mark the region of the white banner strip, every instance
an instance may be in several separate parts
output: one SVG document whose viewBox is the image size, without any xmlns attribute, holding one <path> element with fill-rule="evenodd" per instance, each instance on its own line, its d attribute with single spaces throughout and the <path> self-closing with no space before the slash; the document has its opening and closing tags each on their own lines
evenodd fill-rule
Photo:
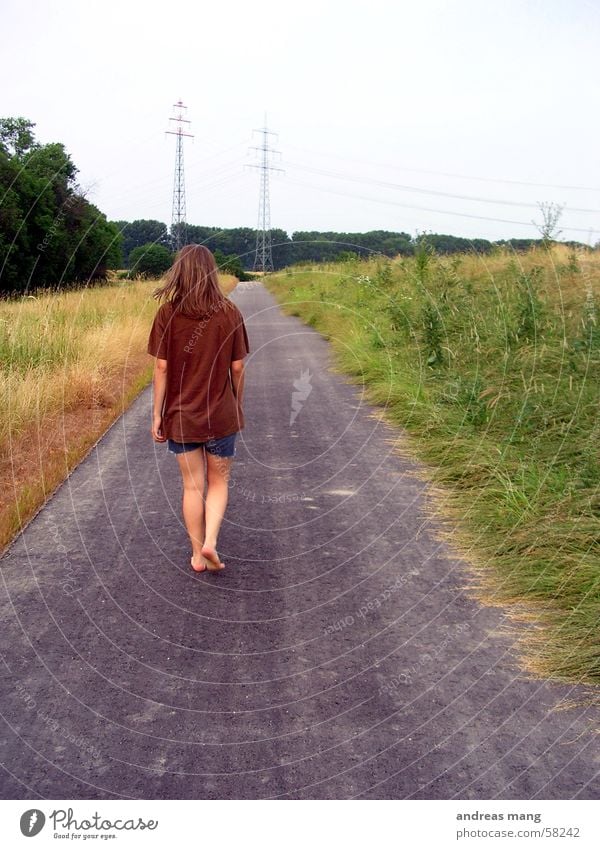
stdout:
<svg viewBox="0 0 600 849">
<path fill-rule="evenodd" d="M 534 840 L 540 845 L 597 849 L 600 845 L 599 805 L 597 801 L 498 801 L 414 800 L 380 801 L 344 800 L 321 801 L 266 800 L 250 801 L 203 800 L 182 801 L 63 800 L 0 801 L 0 838 L 2 847 L 65 845 L 67 841 L 81 844 L 147 847 L 198 847 L 262 849 L 315 846 L 364 849 L 368 847 L 412 847 L 426 840 L 437 849 L 453 846 L 476 847 L 488 846 L 503 847 L 531 846 Z"/>
</svg>

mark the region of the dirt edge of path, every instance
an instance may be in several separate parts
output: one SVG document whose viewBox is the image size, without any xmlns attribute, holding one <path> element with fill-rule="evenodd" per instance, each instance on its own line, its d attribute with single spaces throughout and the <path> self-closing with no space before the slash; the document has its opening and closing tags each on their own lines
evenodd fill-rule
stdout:
<svg viewBox="0 0 600 849">
<path fill-rule="evenodd" d="M 12 441 L 8 455 L 0 458 L 0 489 L 6 496 L 0 508 L 0 557 L 52 496 L 56 490 L 91 451 L 96 444 L 150 382 L 152 373 L 152 366 L 145 352 L 129 358 L 128 362 L 111 378 L 101 399 L 95 404 L 84 404 L 44 416 L 22 432 Z"/>
</svg>

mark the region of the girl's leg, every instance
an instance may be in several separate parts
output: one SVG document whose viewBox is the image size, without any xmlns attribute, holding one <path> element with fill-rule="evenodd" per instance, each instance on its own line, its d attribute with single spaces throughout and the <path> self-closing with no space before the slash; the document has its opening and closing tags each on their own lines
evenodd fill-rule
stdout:
<svg viewBox="0 0 600 849">
<path fill-rule="evenodd" d="M 192 567 L 197 571 L 203 571 L 206 564 L 201 552 L 202 547 L 205 536 L 204 521 L 204 448 L 199 448 L 177 455 L 177 458 L 183 481 L 183 495 L 182 508 L 184 520 L 192 546 Z"/>
<path fill-rule="evenodd" d="M 201 552 L 205 559 L 210 562 L 209 568 L 223 568 L 224 566 L 219 559 L 216 549 L 218 535 L 225 512 L 228 499 L 228 484 L 231 466 L 233 458 L 225 458 L 212 454 L 206 451 L 207 469 L 207 490 L 205 508 L 205 537 Z"/>
</svg>

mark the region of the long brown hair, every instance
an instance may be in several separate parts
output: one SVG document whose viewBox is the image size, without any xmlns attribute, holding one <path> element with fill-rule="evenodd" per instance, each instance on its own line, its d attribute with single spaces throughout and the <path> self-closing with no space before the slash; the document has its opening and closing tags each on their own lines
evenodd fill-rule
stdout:
<svg viewBox="0 0 600 849">
<path fill-rule="evenodd" d="M 203 245 L 189 244 L 181 248 L 176 254 L 173 265 L 165 274 L 162 285 L 152 293 L 155 298 L 171 301 L 175 308 L 193 317 L 198 317 L 215 311 L 231 303 L 220 289 L 216 261 L 211 251 Z"/>
</svg>

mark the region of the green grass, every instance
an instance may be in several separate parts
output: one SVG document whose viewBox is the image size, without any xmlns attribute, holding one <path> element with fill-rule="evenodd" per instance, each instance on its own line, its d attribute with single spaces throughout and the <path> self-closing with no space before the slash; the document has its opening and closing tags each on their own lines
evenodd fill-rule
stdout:
<svg viewBox="0 0 600 849">
<path fill-rule="evenodd" d="M 425 249 L 415 258 L 388 261 L 380 259 L 295 267 L 268 276 L 265 283 L 285 309 L 317 329 L 330 340 L 339 368 L 367 387 L 368 399 L 384 407 L 387 418 L 407 431 L 411 452 L 425 463 L 425 474 L 431 482 L 432 509 L 443 521 L 445 538 L 471 563 L 471 590 L 482 602 L 505 606 L 512 618 L 536 625 L 521 631 L 520 660 L 531 673 L 569 681 L 600 682 L 600 446 L 599 436 L 600 318 L 597 314 L 600 284 L 600 252 L 576 254 L 560 245 L 549 250 L 537 249 L 517 257 L 501 250 L 490 256 L 463 255 L 442 259 Z"/>
</svg>

